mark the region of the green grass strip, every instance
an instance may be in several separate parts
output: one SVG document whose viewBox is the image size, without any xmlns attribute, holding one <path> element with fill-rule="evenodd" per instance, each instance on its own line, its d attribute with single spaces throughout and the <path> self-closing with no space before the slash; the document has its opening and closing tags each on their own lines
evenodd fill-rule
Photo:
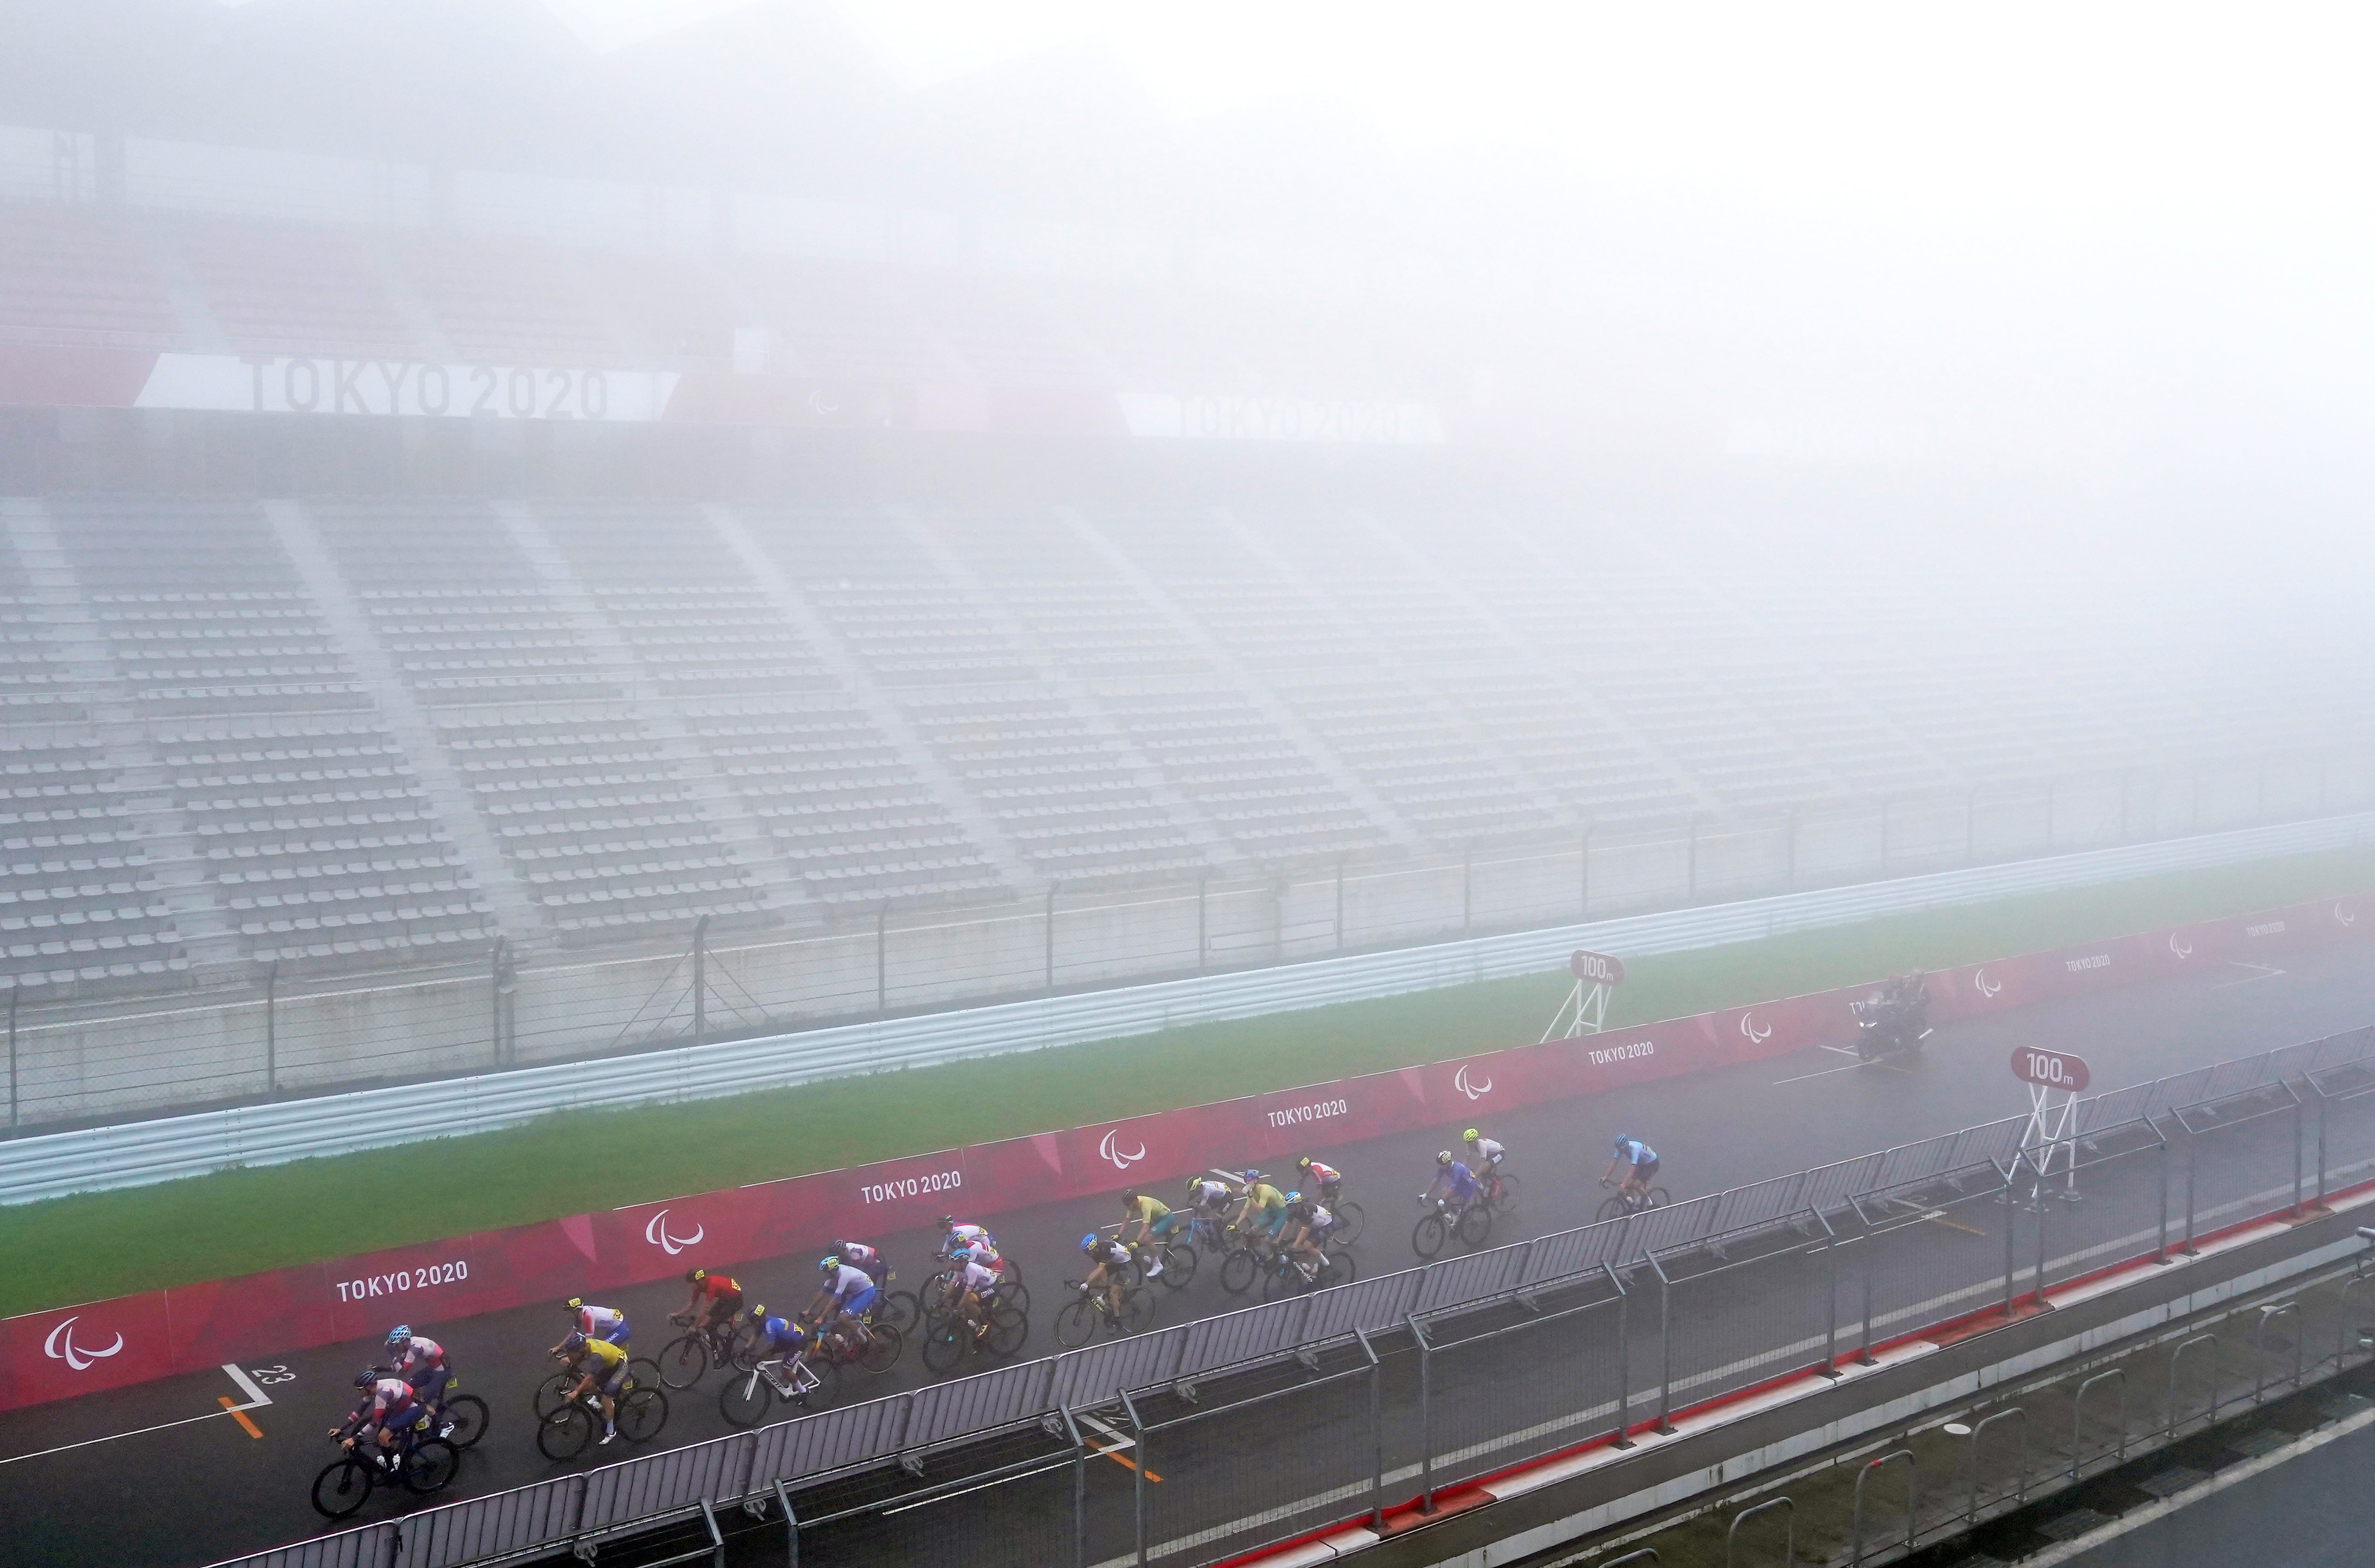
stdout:
<svg viewBox="0 0 2375 1568">
<path fill-rule="evenodd" d="M 1536 1040 L 1571 982 L 1562 972 L 987 1059 L 903 1070 L 675 1105 L 557 1114 L 514 1128 L 401 1148 L 213 1174 L 133 1190 L 73 1197 L 0 1210 L 0 1315 L 334 1257 L 484 1230 L 1399 1067 Z M 1855 983 L 1899 970 L 1949 966 L 2375 888 L 2375 845 L 2010 898 L 1634 961 L 1611 1012 L 1612 1028 Z M 434 1127 L 443 1090 L 430 1084 L 418 1092 L 421 1126 Z"/>
</svg>

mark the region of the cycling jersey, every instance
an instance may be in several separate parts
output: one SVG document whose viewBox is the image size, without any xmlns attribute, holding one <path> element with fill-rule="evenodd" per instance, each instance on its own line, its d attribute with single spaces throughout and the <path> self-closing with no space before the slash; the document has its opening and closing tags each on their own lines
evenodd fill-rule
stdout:
<svg viewBox="0 0 2375 1568">
<path fill-rule="evenodd" d="M 840 1249 L 840 1255 L 845 1262 L 860 1268 L 879 1279 L 882 1260 L 875 1249 L 863 1244 L 845 1243 Z"/>
<path fill-rule="evenodd" d="M 607 1340 L 588 1338 L 579 1349 L 578 1355 L 595 1366 L 606 1371 L 615 1371 L 625 1363 L 628 1358 L 626 1350 Z"/>
<path fill-rule="evenodd" d="M 1492 1138 L 1478 1138 L 1473 1145 L 1474 1157 L 1480 1164 L 1488 1166 L 1499 1163 L 1505 1157 L 1505 1147 Z"/>
<path fill-rule="evenodd" d="M 760 1343 L 757 1349 L 762 1354 L 778 1352 L 787 1354 L 799 1350 L 806 1342 L 805 1331 L 780 1317 L 770 1316 L 762 1320 L 759 1326 Z"/>
<path fill-rule="evenodd" d="M 961 1244 L 987 1245 L 995 1250 L 996 1244 L 989 1232 L 983 1227 L 972 1224 L 957 1224 L 950 1228 L 939 1249 L 941 1256 L 946 1256 Z"/>
<path fill-rule="evenodd" d="M 1150 1196 L 1141 1195 L 1126 1208 L 1130 1220 L 1150 1225 L 1167 1217 L 1171 1211 L 1168 1207 Z"/>
<path fill-rule="evenodd" d="M 1193 1190 L 1190 1200 L 1198 1207 L 1210 1212 L 1217 1212 L 1226 1207 L 1232 1197 L 1229 1187 L 1217 1181 L 1207 1180 L 1199 1184 Z"/>
<path fill-rule="evenodd" d="M 444 1350 L 437 1342 L 416 1336 L 409 1340 L 404 1353 L 397 1362 L 396 1371 L 407 1373 L 431 1367 L 443 1367 L 445 1358 Z"/>
<path fill-rule="evenodd" d="M 426 1412 L 419 1410 L 412 1386 L 401 1378 L 383 1377 L 373 1382 L 368 1401 L 368 1420 L 383 1427 L 400 1427 L 410 1424 Z"/>
<path fill-rule="evenodd" d="M 1315 1240 L 1325 1236 L 1337 1223 L 1336 1218 L 1330 1210 L 1321 1205 L 1306 1205 L 1306 1212 L 1303 1222 L 1313 1234 Z"/>
<path fill-rule="evenodd" d="M 601 1307 L 588 1306 L 580 1309 L 577 1317 L 577 1330 L 589 1340 L 605 1340 L 617 1345 L 624 1345 L 631 1336 L 628 1322 L 622 1313 Z"/>
<path fill-rule="evenodd" d="M 1086 1256 L 1094 1267 L 1117 1267 L 1127 1262 L 1130 1256 L 1128 1249 L 1115 1241 L 1101 1241 L 1096 1247 L 1086 1252 Z"/>
<path fill-rule="evenodd" d="M 742 1292 L 738 1281 L 729 1277 L 712 1274 L 696 1283 L 696 1293 L 712 1306 L 725 1299 L 738 1300 Z"/>
<path fill-rule="evenodd" d="M 1312 1161 L 1306 1170 L 1306 1181 L 1314 1187 L 1324 1187 L 1341 1184 L 1341 1174 L 1334 1169 L 1317 1161 Z"/>
<path fill-rule="evenodd" d="M 1617 1157 L 1625 1162 L 1635 1166 L 1654 1165 L 1660 1160 L 1655 1151 L 1639 1140 L 1636 1139 L 1620 1146 Z"/>
<path fill-rule="evenodd" d="M 955 1283 L 961 1291 L 969 1291 L 985 1298 L 994 1292 L 999 1281 L 999 1275 L 996 1270 L 983 1267 L 978 1261 L 972 1261 L 964 1265 L 957 1276 Z"/>
<path fill-rule="evenodd" d="M 1476 1185 L 1471 1169 L 1463 1162 L 1455 1161 L 1449 1166 L 1442 1170 L 1438 1176 L 1438 1182 L 1447 1185 L 1451 1196 L 1463 1201 L 1472 1197 L 1476 1190 Z"/>
<path fill-rule="evenodd" d="M 854 1313 L 862 1309 L 858 1304 L 860 1297 L 871 1297 L 876 1290 L 871 1279 L 862 1271 L 845 1263 L 829 1278 L 825 1289 L 833 1305 L 842 1311 Z"/>
<path fill-rule="evenodd" d="M 1248 1213 L 1258 1210 L 1282 1210 L 1285 1206 L 1285 1196 L 1274 1186 L 1267 1183 L 1258 1183 L 1247 1189 Z"/>
</svg>

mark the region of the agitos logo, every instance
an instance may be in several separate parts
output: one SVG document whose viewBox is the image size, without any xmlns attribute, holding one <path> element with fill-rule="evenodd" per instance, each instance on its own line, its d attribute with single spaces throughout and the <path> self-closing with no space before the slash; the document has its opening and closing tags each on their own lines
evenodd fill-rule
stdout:
<svg viewBox="0 0 2375 1568">
<path fill-rule="evenodd" d="M 1495 1086 L 1489 1076 L 1471 1079 L 1469 1066 L 1463 1064 L 1455 1075 L 1454 1085 L 1455 1089 L 1471 1102 L 1490 1093 Z"/>
<path fill-rule="evenodd" d="M 1124 1171 L 1146 1158 L 1147 1150 L 1142 1141 L 1135 1150 L 1125 1150 L 1118 1145 L 1118 1127 L 1107 1130 L 1101 1141 L 1099 1150 L 1100 1156 L 1114 1165 L 1117 1170 Z"/>
<path fill-rule="evenodd" d="M 1753 1013 L 1744 1013 L 1739 1023 L 1740 1032 L 1752 1043 L 1760 1044 L 1770 1037 L 1773 1029 L 1768 1025 L 1760 1030 L 1757 1026 Z"/>
<path fill-rule="evenodd" d="M 698 1244 L 705 1238 L 705 1229 L 697 1222 L 691 1235 L 680 1237 L 671 1234 L 665 1223 L 669 1210 L 663 1208 L 647 1223 L 644 1233 L 646 1242 L 659 1247 L 668 1256 L 677 1256 L 685 1249 Z"/>
<path fill-rule="evenodd" d="M 1981 968 L 1974 973 L 1973 980 L 1975 988 L 1981 997 L 1991 999 L 2000 994 L 2002 987 L 2001 983 L 1991 979 L 1985 969 Z"/>
<path fill-rule="evenodd" d="M 53 1327 L 44 1343 L 44 1354 L 51 1359 L 61 1360 L 77 1373 L 88 1369 L 99 1360 L 114 1356 L 124 1349 L 124 1342 L 120 1333 L 115 1336 L 112 1344 L 104 1349 L 89 1349 L 77 1346 L 72 1330 L 79 1317 L 70 1317 Z"/>
</svg>

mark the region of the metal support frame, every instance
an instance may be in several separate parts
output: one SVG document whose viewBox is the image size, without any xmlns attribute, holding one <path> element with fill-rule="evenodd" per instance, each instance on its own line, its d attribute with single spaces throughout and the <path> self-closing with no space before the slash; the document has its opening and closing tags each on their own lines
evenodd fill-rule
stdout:
<svg viewBox="0 0 2375 1568">
<path fill-rule="evenodd" d="M 798 1568 L 799 1557 L 798 1537 L 799 1524 L 785 1483 L 779 1479 L 772 1482 L 772 1491 L 783 1512 L 787 1536 L 787 1568 Z"/>
<path fill-rule="evenodd" d="M 1138 1568 L 1146 1568 L 1150 1557 L 1146 1516 L 1145 1476 L 1151 1461 L 1147 1442 L 1147 1429 L 1126 1388 L 1117 1391 L 1131 1430 L 1136 1461 L 1132 1468 L 1133 1526 Z"/>
<path fill-rule="evenodd" d="M 2177 1392 L 2180 1368 L 2185 1351 L 2200 1344 L 2211 1346 L 2211 1398 L 2206 1416 L 2207 1424 L 2215 1424 L 2219 1403 L 2219 1366 L 2216 1348 L 2218 1336 L 2214 1332 L 2206 1332 L 2180 1342 L 2172 1353 L 2168 1372 L 2168 1419 L 2162 1432 L 2167 1435 L 2174 1436 L 2179 1428 Z"/>
<path fill-rule="evenodd" d="M 2266 1385 L 2265 1336 L 2270 1323 L 2290 1313 L 2295 1318 L 2294 1371 L 2289 1384 L 2298 1388 L 2303 1374 L 2301 1322 L 2298 1316 L 2299 1301 L 2296 1300 L 2259 1307 L 2259 1317 L 2254 1328 L 2255 1374 L 2253 1400 L 2255 1406 L 2264 1401 Z"/>
<path fill-rule="evenodd" d="M 1073 1549 L 1071 1568 L 1086 1568 L 1085 1515 L 1086 1511 L 1086 1459 L 1088 1448 L 1067 1403 L 1058 1402 L 1058 1412 L 1074 1450 Z"/>
<path fill-rule="evenodd" d="M 1369 1407 L 1372 1461 L 1372 1503 L 1370 1527 L 1375 1530 L 1383 1530 L 1384 1464 L 1381 1382 L 1382 1363 L 1365 1331 L 1356 1326 L 1353 1336 L 1369 1363 Z"/>
<path fill-rule="evenodd" d="M 2118 1433 L 2115 1451 L 2115 1463 L 2123 1462 L 2127 1442 L 2125 1424 L 2125 1368 L 2114 1366 L 2083 1380 L 2074 1397 L 2073 1457 L 2070 1474 L 2074 1481 L 2079 1478 L 2082 1465 L 2085 1399 L 2088 1391 L 2097 1385 L 2108 1381 L 2114 1381 L 2117 1398 L 2115 1421 Z"/>
<path fill-rule="evenodd" d="M 1827 1379 L 1837 1379 L 1844 1375 L 1839 1369 L 1837 1347 L 1838 1278 L 1837 1251 L 1842 1243 L 1819 1209 L 1814 1209 L 1814 1217 L 1825 1232 L 1826 1244 L 1823 1249 L 1826 1256 L 1826 1337 L 1824 1358 L 1816 1371 L 1819 1375 Z"/>
<path fill-rule="evenodd" d="M 266 1037 L 265 1045 L 267 1095 L 277 1093 L 277 978 L 279 961 L 276 958 L 267 964 L 266 973 Z"/>
<path fill-rule="evenodd" d="M 1862 1292 L 1863 1303 L 1861 1347 L 1855 1359 L 1860 1365 L 1870 1367 L 1877 1364 L 1873 1353 L 1873 1269 L 1868 1262 L 1862 1275 Z"/>
<path fill-rule="evenodd" d="M 1966 1515 L 1966 1524 L 1976 1522 L 1979 1503 L 1980 1482 L 1980 1445 L 1987 1429 L 1997 1422 L 2015 1419 L 2018 1420 L 2015 1469 L 2015 1488 L 2012 1495 L 2015 1502 L 2025 1501 L 2027 1474 L 2026 1454 L 2026 1410 L 2016 1405 L 1993 1413 L 1974 1424 L 1969 1440 L 1970 1469 L 1970 1486 Z"/>
<path fill-rule="evenodd" d="M 692 935 L 691 1024 L 691 1044 L 696 1047 L 703 1043 L 705 1038 L 707 987 L 706 969 L 707 961 L 706 936 L 712 916 L 703 914 L 696 922 Z"/>
<path fill-rule="evenodd" d="M 2334 1360 L 2337 1373 L 2346 1364 L 2347 1348 L 2352 1336 L 2347 1308 L 2350 1291 L 2363 1283 L 2375 1282 L 2375 1276 L 2365 1272 L 2366 1256 L 2362 1255 L 2360 1268 L 2344 1282 L 2337 1295 L 2336 1303 L 2337 1324 L 2337 1348 Z"/>
<path fill-rule="evenodd" d="M 1601 1268 L 1617 1294 L 1618 1309 L 1619 1374 L 1615 1422 L 1611 1445 L 1620 1450 L 1635 1446 L 1629 1436 L 1628 1426 L 1630 1368 L 1629 1343 L 1629 1319 L 1630 1293 L 1613 1267 L 1603 1261 Z"/>
<path fill-rule="evenodd" d="M 2003 1310 L 2008 1323 L 2013 1318 L 2015 1295 L 2016 1263 L 2015 1243 L 2017 1205 L 2015 1196 L 2012 1171 L 1998 1165 L 1997 1172 L 2005 1184 L 2002 1197 L 2005 1220 L 2005 1246 Z"/>
<path fill-rule="evenodd" d="M 1784 1494 L 1753 1505 L 1735 1515 L 1727 1532 L 1725 1549 L 1725 1568 L 1733 1568 L 1736 1536 L 1742 1525 L 1750 1518 L 1776 1508 L 1785 1509 L 1785 1549 L 1784 1568 L 1794 1568 L 1794 1502 Z"/>
<path fill-rule="evenodd" d="M 1654 1256 L 1645 1250 L 1642 1258 L 1658 1279 L 1660 1288 L 1660 1383 L 1659 1413 L 1655 1430 L 1662 1435 L 1671 1435 L 1674 1430 L 1671 1424 L 1672 1301 L 1672 1282 Z"/>
<path fill-rule="evenodd" d="M 1419 1509 L 1423 1516 L 1435 1513 L 1432 1468 L 1432 1364 L 1435 1349 L 1415 1315 L 1406 1314 L 1404 1321 L 1419 1350 L 1420 1384 L 1419 1411 L 1421 1497 Z"/>
<path fill-rule="evenodd" d="M 1905 1517 L 1905 1549 L 1908 1554 L 1914 1550 L 1917 1529 L 1919 1465 L 1917 1457 L 1910 1449 L 1898 1449 L 1874 1458 L 1861 1468 L 1855 1482 L 1851 1523 L 1851 1548 L 1850 1562 L 1854 1568 L 1861 1568 L 1864 1556 L 1863 1530 L 1865 1482 L 1876 1472 L 1896 1460 L 1906 1461 L 1908 1476 Z"/>
</svg>

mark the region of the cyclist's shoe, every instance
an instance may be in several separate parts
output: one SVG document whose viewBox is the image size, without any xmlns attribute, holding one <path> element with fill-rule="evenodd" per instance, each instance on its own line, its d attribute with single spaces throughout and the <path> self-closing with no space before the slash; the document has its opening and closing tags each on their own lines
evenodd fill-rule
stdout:
<svg viewBox="0 0 2375 1568">
<path fill-rule="evenodd" d="M 456 1422 L 449 1419 L 443 1421 L 438 1428 L 437 1435 L 442 1439 L 450 1439 L 456 1427 Z"/>
<path fill-rule="evenodd" d="M 612 1442 L 618 1435 L 617 1430 L 614 1425 L 609 1425 L 597 1443 L 606 1445 Z"/>
</svg>

